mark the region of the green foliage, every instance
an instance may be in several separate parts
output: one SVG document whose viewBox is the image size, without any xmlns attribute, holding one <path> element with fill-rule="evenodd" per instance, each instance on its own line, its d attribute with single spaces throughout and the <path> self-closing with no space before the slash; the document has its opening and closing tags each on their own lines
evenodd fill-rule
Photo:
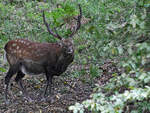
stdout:
<svg viewBox="0 0 150 113">
<path fill-rule="evenodd" d="M 144 89 L 140 88 L 137 88 L 133 90 L 127 91 L 126 91 L 122 94 L 116 94 L 112 96 L 111 96 L 108 98 L 106 98 L 106 95 L 102 93 L 96 93 L 91 95 L 92 99 L 91 100 L 87 100 L 85 101 L 81 104 L 75 104 L 75 106 L 73 106 L 69 107 L 70 110 L 74 110 L 75 111 L 79 108 L 81 108 L 77 111 L 83 111 L 84 106 L 86 108 L 87 108 L 92 111 L 96 113 L 99 111 L 101 111 L 101 113 L 119 113 L 123 112 L 123 109 L 125 105 L 126 105 L 128 101 L 136 100 L 141 101 L 143 100 L 150 95 L 150 87 L 146 86 Z M 150 109 L 148 108 L 150 107 L 146 108 L 146 109 Z"/>
<path fill-rule="evenodd" d="M 0 72 L 6 72 L 6 69 L 5 69 L 1 67 L 0 68 Z"/>
<path fill-rule="evenodd" d="M 120 76 L 114 76 L 106 85 L 97 87 L 97 92 L 91 95 L 91 99 L 83 101 L 82 104 L 78 103 L 73 106 L 69 107 L 69 109 L 75 112 L 83 112 L 85 108 L 86 108 L 94 113 L 102 112 L 103 113 L 121 113 L 125 111 L 128 112 L 130 111 L 135 112 L 149 112 L 149 106 L 144 107 L 145 103 L 148 103 L 150 92 L 150 87 L 148 86 L 150 83 L 150 77 L 149 72 L 145 72 L 145 67 L 149 60 L 150 46 L 148 40 L 143 43 L 137 43 L 145 37 L 149 37 L 149 30 L 146 30 L 150 27 L 148 21 L 150 18 L 149 12 L 149 8 L 147 8 L 148 2 L 143 0 L 141 1 L 137 0 L 133 1 L 128 0 L 124 1 L 115 0 L 117 1 L 107 0 L 108 1 L 103 0 L 103 1 L 96 2 L 97 6 L 95 6 L 95 9 L 89 10 L 92 12 L 93 11 L 92 17 L 93 21 L 97 23 L 93 25 L 87 31 L 91 33 L 92 41 L 93 41 L 89 50 L 93 59 L 92 60 L 95 65 L 98 61 L 103 62 L 98 59 L 100 58 L 104 60 L 105 58 L 114 59 L 118 59 L 120 68 L 125 69 Z M 95 66 L 91 72 L 97 73 Z M 133 103 L 134 109 L 131 107 L 130 109 L 130 103 Z M 87 3 L 94 5 L 94 3 Z M 100 14 L 97 17 L 96 14 Z M 82 110 L 78 110 L 79 107 Z M 90 50 L 92 47 L 92 52 Z"/>
<path fill-rule="evenodd" d="M 0 29 L 3 34 L 3 38 L 7 39 L 7 38 L 11 39 L 18 38 L 26 38 L 24 37 L 34 40 L 46 41 L 49 40 L 54 41 L 55 39 L 50 36 L 52 38 L 49 38 L 49 34 L 47 33 L 46 32 L 45 26 L 44 26 L 42 18 L 42 10 L 46 10 L 46 17 L 49 23 L 54 23 L 52 24 L 50 24 L 52 28 L 60 26 L 64 22 L 63 19 L 65 17 L 73 16 L 77 14 L 78 13 L 76 9 L 75 11 L 75 8 L 68 5 L 67 3 L 65 4 L 60 8 L 54 8 L 56 9 L 49 8 L 52 6 L 47 3 L 40 2 L 34 1 L 30 1 L 32 2 L 25 2 L 21 5 L 23 6 L 18 6 L 18 3 L 15 4 L 17 5 L 9 5 L 11 4 L 3 5 L 6 3 L 1 2 L 0 5 L 1 16 L 0 17 L 1 29 Z M 64 30 L 65 31 L 66 30 L 64 28 L 61 32 Z M 65 33 L 63 34 L 60 35 L 65 35 Z M 50 19 L 50 22 L 49 21 Z"/>
<path fill-rule="evenodd" d="M 98 66 L 92 65 L 91 64 L 89 71 L 90 76 L 91 74 L 91 78 L 97 77 L 100 76 L 100 69 L 99 71 Z"/>
</svg>

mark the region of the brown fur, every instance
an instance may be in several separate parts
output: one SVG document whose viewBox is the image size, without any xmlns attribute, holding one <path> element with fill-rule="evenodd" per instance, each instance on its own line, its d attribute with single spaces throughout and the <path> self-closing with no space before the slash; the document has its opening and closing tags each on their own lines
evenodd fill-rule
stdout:
<svg viewBox="0 0 150 113">
<path fill-rule="evenodd" d="M 12 76 L 16 73 L 17 73 L 17 75 L 15 79 L 17 83 L 21 84 L 20 86 L 23 92 L 26 96 L 26 92 L 22 85 L 21 80 L 24 76 L 26 74 L 39 74 L 43 73 L 46 75 L 47 81 L 47 85 L 44 94 L 45 95 L 47 91 L 47 88 L 50 84 L 50 91 L 51 89 L 52 79 L 54 75 L 58 76 L 64 72 L 65 72 L 69 64 L 73 61 L 74 57 L 74 49 L 73 44 L 71 39 L 64 39 L 57 43 L 44 43 L 34 42 L 24 39 L 15 39 L 17 40 L 12 40 L 8 42 L 5 46 L 6 58 L 10 66 L 10 67 L 6 76 L 5 79 L 6 88 L 5 93 L 6 101 L 7 99 L 7 93 L 9 82 Z"/>
</svg>

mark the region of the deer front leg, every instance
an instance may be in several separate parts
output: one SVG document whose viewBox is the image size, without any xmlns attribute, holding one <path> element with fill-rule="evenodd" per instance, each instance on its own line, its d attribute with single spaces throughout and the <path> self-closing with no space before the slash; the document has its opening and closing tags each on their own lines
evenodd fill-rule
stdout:
<svg viewBox="0 0 150 113">
<path fill-rule="evenodd" d="M 44 93 L 44 97 L 46 97 L 47 91 L 49 86 L 49 94 L 51 94 L 51 90 L 52 82 L 52 76 L 51 75 L 47 73 L 46 76 L 47 82 L 46 87 Z"/>
<path fill-rule="evenodd" d="M 44 101 L 47 93 L 48 87 L 49 89 L 49 94 L 51 94 L 51 90 L 52 82 L 53 75 L 52 77 L 52 72 L 48 70 L 52 70 L 50 69 L 52 68 L 48 67 L 43 68 L 45 69 L 45 73 L 47 82 L 46 85 L 43 95 Z"/>
</svg>

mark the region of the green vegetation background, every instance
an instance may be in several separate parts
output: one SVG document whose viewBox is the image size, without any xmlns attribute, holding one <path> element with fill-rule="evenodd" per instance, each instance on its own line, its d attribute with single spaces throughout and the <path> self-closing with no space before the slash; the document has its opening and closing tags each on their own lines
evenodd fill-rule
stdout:
<svg viewBox="0 0 150 113">
<path fill-rule="evenodd" d="M 150 43 L 149 36 L 150 38 L 150 4 L 149 0 L 51 0 L 47 2 L 32 1 L 16 0 L 0 0 L 0 73 L 0 77 L 3 77 L 3 73 L 6 72 L 7 67 L 8 66 L 4 65 L 3 56 L 4 51 L 3 48 L 6 42 L 13 39 L 20 38 L 27 38 L 34 41 L 45 42 L 56 42 L 57 40 L 48 34 L 42 20 L 42 10 L 45 10 L 46 12 L 47 21 L 51 22 L 51 27 L 56 27 L 61 35 L 67 38 L 67 37 L 70 32 L 66 27 L 58 28 L 61 24 L 65 23 L 64 18 L 70 18 L 78 14 L 78 9 L 77 4 L 80 3 L 82 7 L 83 11 L 83 17 L 90 19 L 85 25 L 84 23 L 78 33 L 74 36 L 74 40 L 76 48 L 75 55 L 75 59 L 73 65 L 89 66 L 89 70 L 73 70 L 71 77 L 82 77 L 89 73 L 91 80 L 97 77 L 101 77 L 103 71 L 98 67 L 105 63 L 105 61 L 109 60 L 113 62 L 121 73 L 121 76 L 117 73 L 113 72 L 113 78 L 110 79 L 109 82 L 102 86 L 96 85 L 96 86 L 90 100 L 86 100 L 81 103 L 77 103 L 73 106 L 69 107 L 69 109 L 74 111 L 74 113 L 80 112 L 81 113 L 87 108 L 94 113 L 120 113 L 124 112 L 137 113 L 146 113 L 150 112 L 150 75 L 149 71 Z M 61 4 L 61 7 L 57 8 L 57 4 Z M 124 90 L 120 92 L 120 88 L 124 88 Z"/>
</svg>

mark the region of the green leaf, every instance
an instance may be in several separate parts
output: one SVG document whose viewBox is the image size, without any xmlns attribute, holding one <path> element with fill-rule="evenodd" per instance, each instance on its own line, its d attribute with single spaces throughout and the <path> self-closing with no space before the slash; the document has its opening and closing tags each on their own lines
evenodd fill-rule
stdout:
<svg viewBox="0 0 150 113">
<path fill-rule="evenodd" d="M 1 67 L 0 68 L 1 73 L 2 72 L 6 72 L 7 70 Z"/>
<path fill-rule="evenodd" d="M 120 45 L 117 49 L 118 49 L 119 54 L 123 54 L 123 49 Z"/>
</svg>

